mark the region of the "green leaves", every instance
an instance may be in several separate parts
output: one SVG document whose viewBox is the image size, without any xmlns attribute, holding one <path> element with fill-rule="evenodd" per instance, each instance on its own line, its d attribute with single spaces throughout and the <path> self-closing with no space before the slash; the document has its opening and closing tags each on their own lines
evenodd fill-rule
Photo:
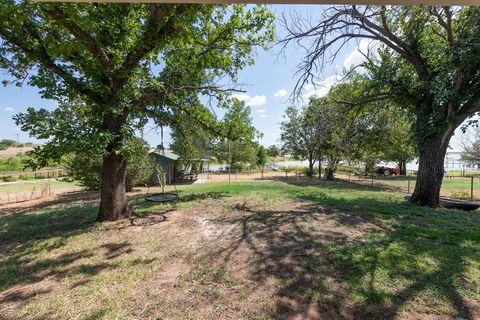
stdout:
<svg viewBox="0 0 480 320">
<path fill-rule="evenodd" d="M 152 119 L 155 123 L 181 130 L 184 121 L 197 125 L 205 130 L 219 134 L 221 130 L 216 118 L 209 108 L 200 102 L 199 95 L 210 96 L 223 102 L 229 99 L 228 89 L 217 84 L 220 79 L 225 83 L 234 82 L 238 71 L 253 62 L 253 49 L 257 46 L 266 47 L 273 39 L 273 16 L 264 5 L 249 7 L 242 5 L 225 6 L 178 4 L 152 4 L 42 3 L 7 0 L 0 3 L 0 67 L 5 69 L 21 83 L 25 79 L 28 84 L 37 87 L 44 98 L 58 100 L 60 107 L 54 111 L 29 109 L 27 113 L 17 115 L 15 119 L 23 130 L 40 139 L 49 140 L 49 146 L 57 148 L 59 153 L 82 149 L 92 143 L 97 150 L 104 150 L 110 143 L 110 149 L 121 152 L 122 141 L 134 135 L 135 130 L 142 130 L 148 119 Z"/>
</svg>

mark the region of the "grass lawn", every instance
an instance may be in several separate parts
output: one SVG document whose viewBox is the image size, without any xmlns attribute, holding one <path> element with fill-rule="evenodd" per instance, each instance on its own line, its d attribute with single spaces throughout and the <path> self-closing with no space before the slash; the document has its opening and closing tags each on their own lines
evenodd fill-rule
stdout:
<svg viewBox="0 0 480 320">
<path fill-rule="evenodd" d="M 47 195 L 49 189 L 45 189 L 49 184 L 50 188 L 50 193 L 54 194 L 63 192 L 76 191 L 83 189 L 80 185 L 74 182 L 58 181 L 40 181 L 18 181 L 14 183 L 8 183 L 0 184 L 0 204 L 3 203 L 18 202 L 41 197 L 44 190 Z"/>
<path fill-rule="evenodd" d="M 442 181 L 441 196 L 457 198 L 465 198 L 470 199 L 471 187 L 471 177 L 454 177 L 452 178 L 446 178 Z M 373 182 L 373 187 L 388 188 L 392 191 L 402 192 L 407 193 L 409 180 L 410 180 L 410 193 L 414 190 L 416 181 L 415 177 L 389 176 L 385 177 L 375 176 Z M 367 186 L 372 186 L 372 181 L 371 177 L 364 177 L 350 176 L 351 182 Z M 480 177 L 476 176 L 473 180 L 473 192 L 474 200 L 480 200 Z M 338 175 L 345 180 L 349 180 L 348 175 Z"/>
<path fill-rule="evenodd" d="M 98 199 L 91 196 L 29 208 L 0 212 L 0 318 L 15 319 L 140 319 L 393 319 L 480 319 L 480 217 L 478 212 L 420 208 L 403 202 L 401 195 L 364 188 L 347 183 L 292 178 L 288 180 L 205 184 L 182 187 L 180 201 L 173 204 L 147 203 L 141 195 L 130 198 L 136 214 L 132 219 L 111 223 L 95 223 Z"/>
<path fill-rule="evenodd" d="M 52 191 L 54 190 L 67 188 L 73 186 L 77 186 L 77 184 L 71 182 L 61 181 L 38 181 L 33 182 L 22 182 L 20 181 L 13 183 L 4 184 L 0 185 L 0 193 L 11 192 L 15 192 L 30 191 L 34 188 L 41 189 L 45 184 L 50 184 Z"/>
</svg>

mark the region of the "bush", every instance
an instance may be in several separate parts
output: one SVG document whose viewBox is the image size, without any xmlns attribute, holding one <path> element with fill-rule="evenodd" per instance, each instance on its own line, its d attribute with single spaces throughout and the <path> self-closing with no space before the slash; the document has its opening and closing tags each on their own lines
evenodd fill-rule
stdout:
<svg viewBox="0 0 480 320">
<path fill-rule="evenodd" d="M 4 150 L 11 147 L 15 146 L 18 143 L 14 140 L 8 139 L 2 139 L 4 140 L 0 140 L 0 150 Z"/>
<path fill-rule="evenodd" d="M 470 193 L 463 191 L 457 191 L 459 192 L 454 192 L 451 197 L 454 199 L 465 200 L 470 200 L 471 198 L 471 197 Z"/>
<path fill-rule="evenodd" d="M 90 189 L 97 190 L 101 188 L 102 181 L 103 159 L 103 154 L 94 151 L 88 152 L 77 152 L 68 156 L 66 160 L 66 168 L 70 175 L 76 180 L 80 181 L 80 183 Z M 144 140 L 139 138 L 133 138 L 126 143 L 125 148 L 125 156 L 127 159 L 126 186 L 126 192 L 131 191 L 133 187 L 147 181 L 153 173 L 153 168 L 152 161 L 149 154 L 148 146 Z"/>
<path fill-rule="evenodd" d="M 237 162 L 233 164 L 232 169 L 233 170 L 236 172 L 243 172 L 248 170 L 252 167 L 251 166 L 249 163 L 245 162 Z"/>
<path fill-rule="evenodd" d="M 5 176 L 1 178 L 3 182 L 11 182 L 16 181 L 18 180 L 16 176 Z"/>
</svg>

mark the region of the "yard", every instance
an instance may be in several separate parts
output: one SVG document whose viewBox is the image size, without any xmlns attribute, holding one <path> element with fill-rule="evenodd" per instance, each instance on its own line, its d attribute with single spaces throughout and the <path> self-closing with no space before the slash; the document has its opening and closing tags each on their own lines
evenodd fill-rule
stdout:
<svg viewBox="0 0 480 320">
<path fill-rule="evenodd" d="M 131 220 L 96 224 L 98 193 L 79 191 L 50 200 L 0 209 L 0 319 L 42 319 L 46 318 L 75 319 L 131 319 L 135 318 L 168 319 L 438 319 L 480 319 L 480 218 L 477 212 L 420 208 L 404 203 L 401 195 L 348 183 L 277 177 L 264 181 L 221 182 L 181 187 L 181 200 L 173 204 L 146 203 L 138 192 L 129 196 L 137 214 Z"/>
</svg>

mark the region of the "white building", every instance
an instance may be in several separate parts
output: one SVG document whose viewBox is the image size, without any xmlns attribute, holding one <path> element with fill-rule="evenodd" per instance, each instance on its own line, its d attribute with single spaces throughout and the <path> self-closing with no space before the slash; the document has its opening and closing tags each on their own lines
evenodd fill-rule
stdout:
<svg viewBox="0 0 480 320">
<path fill-rule="evenodd" d="M 444 167 L 446 172 L 453 171 L 459 171 L 463 170 L 470 171 L 480 171 L 478 167 L 462 160 L 461 157 L 463 152 L 459 151 L 447 151 L 444 162 Z M 418 170 L 418 159 L 415 160 L 407 164 L 407 170 Z"/>
</svg>

